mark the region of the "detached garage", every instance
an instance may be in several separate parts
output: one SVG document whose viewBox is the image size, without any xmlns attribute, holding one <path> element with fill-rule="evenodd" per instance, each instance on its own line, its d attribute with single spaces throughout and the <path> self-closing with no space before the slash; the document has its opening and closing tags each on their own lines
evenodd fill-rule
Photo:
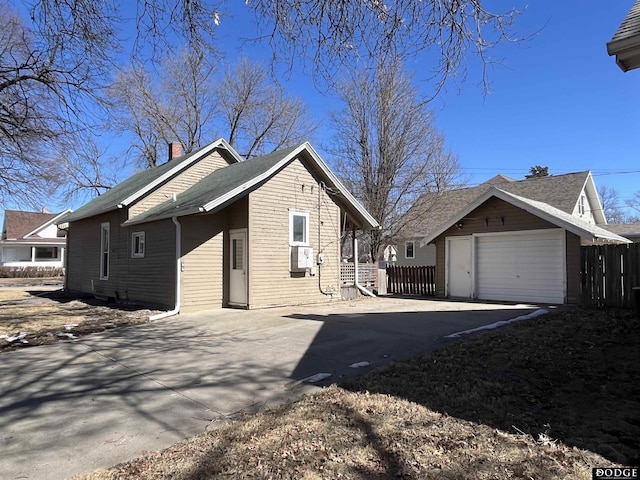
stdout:
<svg viewBox="0 0 640 480">
<path fill-rule="evenodd" d="M 437 294 L 441 296 L 502 301 L 553 304 L 574 303 L 579 300 L 580 284 L 580 247 L 582 243 L 601 242 L 630 243 L 626 239 L 544 203 L 518 196 L 496 188 L 491 188 L 421 241 L 422 246 L 431 243 L 436 245 Z"/>
</svg>

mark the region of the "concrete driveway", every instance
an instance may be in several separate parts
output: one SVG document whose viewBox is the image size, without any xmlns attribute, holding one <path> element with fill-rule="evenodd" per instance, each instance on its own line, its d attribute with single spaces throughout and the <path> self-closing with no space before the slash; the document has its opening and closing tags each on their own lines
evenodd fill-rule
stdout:
<svg viewBox="0 0 640 480">
<path fill-rule="evenodd" d="M 144 325 L 90 335 L 78 340 L 0 354 L 0 477 L 10 479 L 60 479 L 119 463 L 148 450 L 159 449 L 207 429 L 214 422 L 241 413 L 280 403 L 316 387 L 297 381 L 318 373 L 331 373 L 330 381 L 365 372 L 372 368 L 444 345 L 449 334 L 532 312 L 536 306 L 453 302 L 417 299 L 369 298 L 334 304 L 247 311 L 224 309 L 175 317 Z M 370 366 L 355 369 L 349 365 L 369 361 Z"/>
</svg>

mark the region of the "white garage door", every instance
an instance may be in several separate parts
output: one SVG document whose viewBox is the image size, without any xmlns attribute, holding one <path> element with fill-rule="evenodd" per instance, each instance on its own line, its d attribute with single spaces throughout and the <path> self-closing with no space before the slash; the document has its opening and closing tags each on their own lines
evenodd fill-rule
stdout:
<svg viewBox="0 0 640 480">
<path fill-rule="evenodd" d="M 558 229 L 551 229 L 542 231 L 499 235 L 477 236 L 476 241 L 476 261 L 477 295 L 478 299 L 542 303 L 564 303 L 565 277 L 562 230 Z"/>
</svg>

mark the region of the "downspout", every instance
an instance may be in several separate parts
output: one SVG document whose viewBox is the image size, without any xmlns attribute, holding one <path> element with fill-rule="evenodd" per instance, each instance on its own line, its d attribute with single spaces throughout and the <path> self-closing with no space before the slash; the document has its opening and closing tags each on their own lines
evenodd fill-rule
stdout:
<svg viewBox="0 0 640 480">
<path fill-rule="evenodd" d="M 357 239 L 354 235 L 353 243 L 354 257 L 354 270 L 355 276 L 354 283 L 357 288 L 363 293 L 367 295 L 372 297 L 376 297 L 376 295 L 367 289 L 363 286 L 359 284 L 359 273 L 358 250 L 358 246 Z"/>
<path fill-rule="evenodd" d="M 176 250 L 175 254 L 176 258 L 176 271 L 175 294 L 175 305 L 174 309 L 150 316 L 148 321 L 154 321 L 169 317 L 177 314 L 180 312 L 181 304 L 180 298 L 181 298 L 181 255 L 181 225 L 175 216 L 171 218 L 176 228 Z"/>
<path fill-rule="evenodd" d="M 69 232 L 69 228 L 65 229 L 60 229 L 66 231 L 64 249 L 63 273 L 64 277 L 63 282 L 63 292 L 69 292 L 68 285 L 68 275 L 69 271 L 68 266 L 68 258 Z"/>
</svg>

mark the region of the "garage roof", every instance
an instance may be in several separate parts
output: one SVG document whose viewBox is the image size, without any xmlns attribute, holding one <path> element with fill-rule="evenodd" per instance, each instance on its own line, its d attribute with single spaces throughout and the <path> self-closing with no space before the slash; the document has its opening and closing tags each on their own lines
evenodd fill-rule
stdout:
<svg viewBox="0 0 640 480">
<path fill-rule="evenodd" d="M 586 222 L 568 213 L 541 201 L 534 200 L 511 193 L 496 187 L 492 187 L 486 191 L 440 225 L 420 241 L 420 245 L 422 246 L 432 241 L 485 202 L 492 197 L 496 197 L 577 235 L 591 241 L 608 241 L 616 243 L 632 243 L 631 241 L 596 225 Z"/>
<path fill-rule="evenodd" d="M 433 193 L 427 193 L 420 197 L 406 214 L 407 225 L 403 229 L 402 236 L 408 238 L 417 238 L 429 236 L 434 229 L 448 220 L 452 213 L 462 209 L 479 196 L 493 187 L 509 192 L 522 197 L 543 202 L 569 214 L 572 214 L 584 188 L 593 204 L 599 201 L 589 170 L 580 172 L 517 180 L 499 174 L 479 186 Z M 601 211 L 593 211 L 596 218 L 596 223 L 601 224 L 607 223 Z"/>
</svg>

